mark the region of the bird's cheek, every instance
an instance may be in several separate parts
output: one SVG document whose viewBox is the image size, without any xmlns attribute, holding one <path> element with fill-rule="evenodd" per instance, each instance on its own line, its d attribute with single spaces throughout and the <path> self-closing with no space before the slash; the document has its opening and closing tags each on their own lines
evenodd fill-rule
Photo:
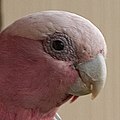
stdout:
<svg viewBox="0 0 120 120">
<path fill-rule="evenodd" d="M 61 81 L 60 82 L 65 85 L 69 87 L 71 85 L 76 82 L 76 80 L 79 76 L 78 72 L 77 72 L 72 64 L 73 63 L 67 63 L 63 64 L 63 66 L 60 71 L 62 71 L 61 77 Z"/>
</svg>

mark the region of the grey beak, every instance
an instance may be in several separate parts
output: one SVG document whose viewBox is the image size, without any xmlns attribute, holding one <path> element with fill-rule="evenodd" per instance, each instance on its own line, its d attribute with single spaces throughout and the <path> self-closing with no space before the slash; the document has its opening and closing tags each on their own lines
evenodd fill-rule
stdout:
<svg viewBox="0 0 120 120">
<path fill-rule="evenodd" d="M 105 82 L 107 73 L 106 67 L 105 60 L 102 54 L 98 54 L 95 58 L 87 62 L 78 64 L 76 67 L 77 70 L 79 74 L 79 77 L 74 84 L 70 87 L 69 94 L 71 94 L 75 96 L 80 96 L 92 93 L 92 98 L 95 98 L 103 87 L 104 87 Z"/>
</svg>

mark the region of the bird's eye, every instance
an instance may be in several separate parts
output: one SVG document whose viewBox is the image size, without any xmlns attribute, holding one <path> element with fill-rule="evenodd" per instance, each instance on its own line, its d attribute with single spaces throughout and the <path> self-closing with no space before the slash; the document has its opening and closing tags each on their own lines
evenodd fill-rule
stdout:
<svg viewBox="0 0 120 120">
<path fill-rule="evenodd" d="M 53 41 L 52 42 L 52 46 L 51 46 L 54 50 L 59 51 L 64 50 L 64 48 L 65 46 L 63 41 L 59 40 L 55 40 Z"/>
<path fill-rule="evenodd" d="M 56 59 L 61 60 L 67 61 L 70 60 L 72 61 L 76 59 L 77 58 L 75 50 L 76 50 L 74 42 L 72 40 L 67 34 L 59 32 L 55 32 L 55 33 L 48 35 L 48 38 L 47 36 L 46 40 L 43 41 L 43 47 L 45 51 L 46 52 L 50 55 Z"/>
</svg>

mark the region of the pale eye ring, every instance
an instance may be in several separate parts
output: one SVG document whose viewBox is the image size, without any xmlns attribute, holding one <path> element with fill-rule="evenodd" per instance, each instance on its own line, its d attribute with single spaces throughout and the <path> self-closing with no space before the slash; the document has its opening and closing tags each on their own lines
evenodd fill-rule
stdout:
<svg viewBox="0 0 120 120">
<path fill-rule="evenodd" d="M 43 44 L 43 49 L 44 47 L 45 52 L 52 56 L 54 58 L 59 60 L 70 61 L 68 60 L 73 61 L 77 58 L 76 51 L 75 51 L 76 49 L 74 41 L 72 41 L 72 40 L 67 34 L 58 32 L 56 32 L 53 34 L 47 35 L 49 36 L 45 39 L 47 40 L 44 40 L 42 44 Z"/>
</svg>

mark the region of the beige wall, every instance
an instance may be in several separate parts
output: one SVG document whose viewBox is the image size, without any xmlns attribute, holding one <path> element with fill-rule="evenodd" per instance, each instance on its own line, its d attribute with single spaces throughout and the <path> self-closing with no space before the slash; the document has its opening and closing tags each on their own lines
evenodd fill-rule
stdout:
<svg viewBox="0 0 120 120">
<path fill-rule="evenodd" d="M 46 10 L 52 9 L 63 10 L 74 12 L 87 18 L 91 20 L 94 24 L 100 28 L 104 35 L 105 36 L 108 47 L 108 55 L 107 59 L 108 71 L 107 83 L 104 89 L 100 94 L 94 101 L 90 100 L 90 96 L 82 97 L 76 102 L 72 104 L 67 103 L 66 105 L 63 105 L 59 111 L 60 115 L 62 116 L 63 120 L 120 120 L 120 39 L 120 7 L 120 0 L 3 0 L 3 11 L 4 27 L 20 17 L 29 13 Z"/>
</svg>

